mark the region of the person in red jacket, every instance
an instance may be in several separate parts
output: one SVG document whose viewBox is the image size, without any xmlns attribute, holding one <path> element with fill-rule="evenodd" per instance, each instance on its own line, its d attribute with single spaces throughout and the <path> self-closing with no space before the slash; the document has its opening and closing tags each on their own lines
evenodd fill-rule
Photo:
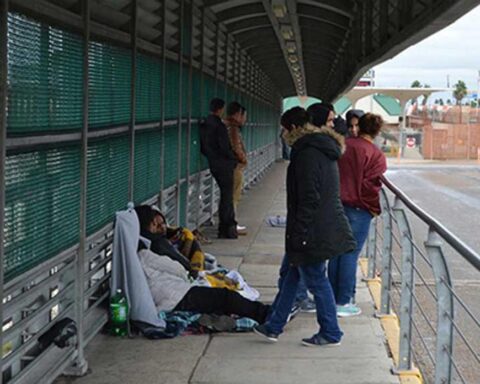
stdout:
<svg viewBox="0 0 480 384">
<path fill-rule="evenodd" d="M 359 118 L 359 128 L 358 137 L 351 137 L 346 140 L 346 152 L 338 161 L 340 177 L 340 190 L 342 203 L 357 243 L 355 250 L 344 254 L 330 260 L 328 268 L 329 279 L 335 296 L 337 307 L 337 316 L 342 317 L 355 316 L 362 312 L 352 301 L 355 293 L 356 277 L 356 269 L 359 255 L 367 237 L 371 220 L 375 216 L 379 215 L 381 211 L 379 197 L 381 186 L 381 177 L 386 170 L 386 160 L 384 154 L 373 142 L 376 136 L 380 133 L 383 123 L 381 116 L 368 113 Z"/>
</svg>

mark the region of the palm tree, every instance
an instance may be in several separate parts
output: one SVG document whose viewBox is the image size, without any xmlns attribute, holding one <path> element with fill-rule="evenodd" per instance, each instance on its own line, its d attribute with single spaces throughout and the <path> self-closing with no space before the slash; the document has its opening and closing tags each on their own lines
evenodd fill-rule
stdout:
<svg viewBox="0 0 480 384">
<path fill-rule="evenodd" d="M 462 103 L 461 105 L 462 100 L 467 94 L 467 87 L 464 81 L 460 80 L 458 80 L 458 81 L 454 86 L 455 88 L 453 92 L 453 95 L 456 100 L 457 105 L 460 107 L 459 115 L 460 117 L 460 123 L 462 123 Z"/>
</svg>

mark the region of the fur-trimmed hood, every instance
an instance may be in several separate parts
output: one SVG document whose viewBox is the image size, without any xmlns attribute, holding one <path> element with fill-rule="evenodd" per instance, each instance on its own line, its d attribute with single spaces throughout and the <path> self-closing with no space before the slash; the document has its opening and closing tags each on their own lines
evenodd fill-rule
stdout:
<svg viewBox="0 0 480 384">
<path fill-rule="evenodd" d="M 294 129 L 290 131 L 284 131 L 283 137 L 285 141 L 292 149 L 297 150 L 305 146 L 314 146 L 323 151 L 328 156 L 336 160 L 344 153 L 346 148 L 344 137 L 328 126 L 317 127 L 311 124 L 307 124 L 303 127 Z"/>
</svg>

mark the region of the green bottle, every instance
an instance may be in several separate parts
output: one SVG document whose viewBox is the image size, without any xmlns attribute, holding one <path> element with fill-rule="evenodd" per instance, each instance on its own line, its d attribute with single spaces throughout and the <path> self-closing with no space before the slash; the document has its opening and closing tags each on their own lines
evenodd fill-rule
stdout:
<svg viewBox="0 0 480 384">
<path fill-rule="evenodd" d="M 126 336 L 128 333 L 128 305 L 127 300 L 121 289 L 117 289 L 115 295 L 111 298 L 110 303 L 110 314 L 111 324 L 110 331 L 112 335 L 119 336 Z"/>
</svg>

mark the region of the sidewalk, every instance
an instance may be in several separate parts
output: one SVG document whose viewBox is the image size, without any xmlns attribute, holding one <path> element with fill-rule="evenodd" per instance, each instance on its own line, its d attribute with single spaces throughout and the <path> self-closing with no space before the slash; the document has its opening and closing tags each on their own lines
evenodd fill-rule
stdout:
<svg viewBox="0 0 480 384">
<path fill-rule="evenodd" d="M 142 338 L 124 339 L 98 335 L 87 348 L 86 355 L 91 371 L 89 375 L 75 380 L 61 379 L 58 383 L 92 384 L 135 383 L 147 384 L 154 383 L 183 384 L 188 383 L 263 384 L 330 383 L 334 384 L 351 383 L 379 384 L 399 383 L 398 378 L 390 373 L 392 362 L 388 355 L 380 322 L 373 316 L 374 310 L 372 300 L 365 284 L 360 279 L 357 288 L 357 301 L 363 312 L 360 317 L 339 320 L 345 334 L 342 345 L 336 348 L 307 348 L 300 344 L 301 338 L 310 336 L 317 331 L 315 314 L 299 314 L 286 328 L 285 332 L 276 344 L 265 343 L 251 333 L 238 334 L 230 333 L 180 337 L 170 340 L 153 341 Z M 249 284 L 260 290 L 262 301 L 271 302 L 275 294 L 279 265 L 283 256 L 283 243 L 284 229 L 267 227 L 264 220 L 268 215 L 285 214 L 285 164 L 275 164 L 273 168 L 261 182 L 244 194 L 239 213 L 239 222 L 248 227 L 248 235 L 235 240 L 216 240 L 214 228 L 207 228 L 206 233 L 215 241 L 205 250 L 217 256 L 220 262 L 230 268 L 238 268 Z"/>
</svg>

